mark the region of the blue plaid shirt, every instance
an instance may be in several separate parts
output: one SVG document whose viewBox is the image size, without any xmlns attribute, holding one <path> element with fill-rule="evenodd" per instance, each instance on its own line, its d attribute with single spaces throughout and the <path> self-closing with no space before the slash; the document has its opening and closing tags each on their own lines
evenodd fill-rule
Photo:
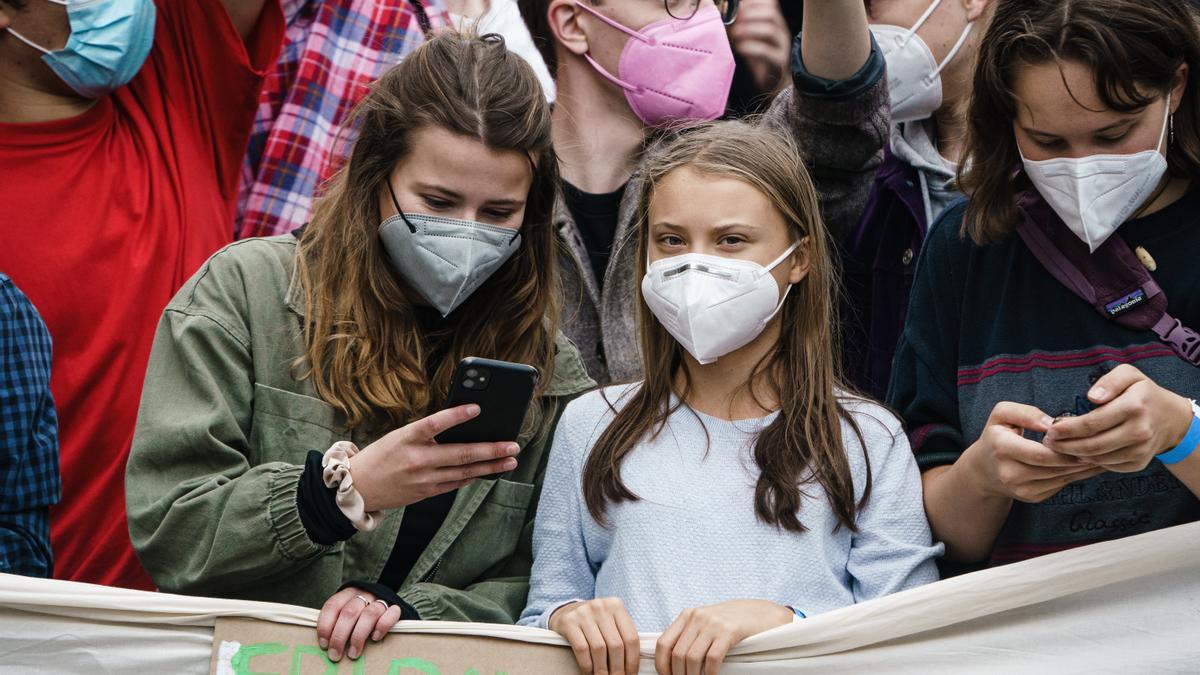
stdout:
<svg viewBox="0 0 1200 675">
<path fill-rule="evenodd" d="M 59 501 L 61 491 L 56 413 L 50 391 L 51 357 L 51 338 L 41 317 L 28 299 L 5 274 L 0 274 L 0 572 L 49 578 L 54 568 L 49 535 L 49 507 Z"/>
</svg>

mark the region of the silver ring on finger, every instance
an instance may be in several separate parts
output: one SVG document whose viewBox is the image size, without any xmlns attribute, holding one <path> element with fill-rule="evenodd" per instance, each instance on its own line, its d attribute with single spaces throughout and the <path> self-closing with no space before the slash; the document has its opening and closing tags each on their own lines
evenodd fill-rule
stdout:
<svg viewBox="0 0 1200 675">
<path fill-rule="evenodd" d="M 360 594 L 356 594 L 356 598 L 360 600 L 364 603 L 364 607 L 370 606 L 371 602 L 367 598 Z"/>
<path fill-rule="evenodd" d="M 379 603 L 383 606 L 385 613 L 391 606 L 388 602 L 381 598 L 377 598 L 374 602 Z"/>
</svg>

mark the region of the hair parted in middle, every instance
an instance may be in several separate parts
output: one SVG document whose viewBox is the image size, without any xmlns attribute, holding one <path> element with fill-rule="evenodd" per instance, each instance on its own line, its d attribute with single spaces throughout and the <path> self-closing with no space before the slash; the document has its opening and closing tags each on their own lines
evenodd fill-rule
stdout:
<svg viewBox="0 0 1200 675">
<path fill-rule="evenodd" d="M 791 137 L 772 128 L 740 120 L 706 123 L 683 131 L 652 148 L 643 167 L 644 181 L 635 212 L 639 280 L 645 274 L 650 243 L 648 213 L 657 185 L 671 172 L 687 167 L 700 173 L 742 180 L 766 196 L 789 224 L 793 241 L 803 241 L 811 264 L 805 278 L 791 289 L 780 312 L 780 336 L 774 348 L 756 365 L 751 380 L 763 375 L 779 406 L 779 415 L 757 438 L 753 457 L 761 472 L 755 490 L 755 510 L 760 520 L 797 533 L 806 530 L 799 517 L 806 483 L 821 486 L 840 525 L 856 532 L 856 515 L 869 498 L 871 481 L 867 456 L 867 476 L 861 499 L 856 500 L 850 465 L 843 443 L 843 421 L 863 445 L 861 430 L 843 403 L 854 396 L 842 376 L 836 335 L 837 313 L 834 254 L 820 214 L 816 191 Z M 604 524 L 607 503 L 638 500 L 621 479 L 621 462 L 643 438 L 656 436 L 686 398 L 690 384 L 675 392 L 676 376 L 682 371 L 684 383 L 689 383 L 683 349 L 649 310 L 638 286 L 638 328 L 645 380 L 622 401 L 611 402 L 616 415 L 600 436 L 585 463 L 582 480 L 584 497 L 592 517 Z M 671 405 L 671 393 L 679 394 L 677 404 Z M 757 397 L 751 381 L 744 386 Z"/>
<path fill-rule="evenodd" d="M 317 202 L 312 219 L 300 239 L 296 264 L 306 303 L 303 327 L 304 356 L 295 363 L 300 377 L 312 378 L 318 396 L 344 413 L 351 427 L 379 417 L 403 425 L 443 405 L 458 361 L 470 355 L 537 365 L 542 389 L 552 380 L 558 319 L 557 238 L 551 223 L 558 186 L 557 158 L 552 149 L 550 111 L 534 71 L 496 35 L 475 37 L 443 32 L 427 41 L 375 82 L 346 125 L 359 133 L 348 158 Z M 468 298 L 436 335 L 423 335 L 405 284 L 392 269 L 377 232 L 382 220 L 378 199 L 397 164 L 411 153 L 411 135 L 424 127 L 436 127 L 479 141 L 490 148 L 517 151 L 529 157 L 533 175 L 517 252 Z M 425 366 L 435 339 L 439 361 L 430 377 Z"/>
</svg>

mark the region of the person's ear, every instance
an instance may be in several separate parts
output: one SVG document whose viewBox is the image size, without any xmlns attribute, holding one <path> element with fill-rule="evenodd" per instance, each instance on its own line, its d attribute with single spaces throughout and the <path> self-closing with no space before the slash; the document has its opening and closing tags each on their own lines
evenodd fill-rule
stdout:
<svg viewBox="0 0 1200 675">
<path fill-rule="evenodd" d="M 1171 109 L 1170 113 L 1173 114 L 1177 111 L 1182 103 L 1186 90 L 1189 72 L 1189 65 L 1185 62 L 1180 64 L 1174 76 L 1170 92 L 1171 102 Z"/>
<path fill-rule="evenodd" d="M 988 9 L 991 0 L 962 0 L 962 2 L 968 21 L 973 22 L 979 21 L 984 15 Z"/>
<path fill-rule="evenodd" d="M 810 255 L 810 240 L 807 236 L 802 238 L 800 244 L 793 253 L 791 257 L 792 266 L 789 271 L 789 276 L 788 280 L 789 284 L 797 284 L 805 278 L 809 272 L 811 260 Z"/>
<path fill-rule="evenodd" d="M 576 0 L 552 0 L 547 9 L 547 17 L 549 25 L 557 43 L 571 53 L 577 55 L 586 54 L 589 50 L 587 36 L 579 20 L 580 12 L 576 5 Z"/>
<path fill-rule="evenodd" d="M 6 30 L 11 24 L 11 18 L 10 14 L 11 10 L 6 3 L 0 2 L 0 30 Z"/>
</svg>

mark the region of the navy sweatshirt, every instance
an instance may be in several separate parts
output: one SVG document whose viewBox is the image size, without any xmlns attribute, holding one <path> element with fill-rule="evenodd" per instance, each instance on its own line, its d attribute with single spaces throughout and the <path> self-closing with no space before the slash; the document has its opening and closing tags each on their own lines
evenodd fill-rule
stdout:
<svg viewBox="0 0 1200 675">
<path fill-rule="evenodd" d="M 993 407 L 1002 400 L 1030 404 L 1053 417 L 1074 408 L 1075 398 L 1086 394 L 1089 376 L 1101 365 L 1132 364 L 1165 388 L 1188 398 L 1200 398 L 1200 369 L 1178 358 L 1153 332 L 1128 329 L 1106 319 L 1047 273 L 1015 232 L 1001 243 L 979 247 L 960 235 L 965 201 L 948 209 L 930 231 L 921 254 L 904 332 L 894 366 L 887 402 L 903 416 L 921 470 L 955 462 L 964 449 L 979 438 Z M 1073 484 L 1042 504 L 1015 503 L 995 543 L 989 564 L 1002 564 L 1060 550 L 1200 520 L 1200 501 L 1155 459 L 1144 471 L 1131 474 L 1108 473 Z M 1154 277 L 1167 295 L 1169 311 L 1186 325 L 1200 330 L 1200 189 L 1196 189 L 1158 213 L 1123 224 L 1117 233 L 1132 247 L 1143 246 L 1158 263 Z"/>
</svg>

